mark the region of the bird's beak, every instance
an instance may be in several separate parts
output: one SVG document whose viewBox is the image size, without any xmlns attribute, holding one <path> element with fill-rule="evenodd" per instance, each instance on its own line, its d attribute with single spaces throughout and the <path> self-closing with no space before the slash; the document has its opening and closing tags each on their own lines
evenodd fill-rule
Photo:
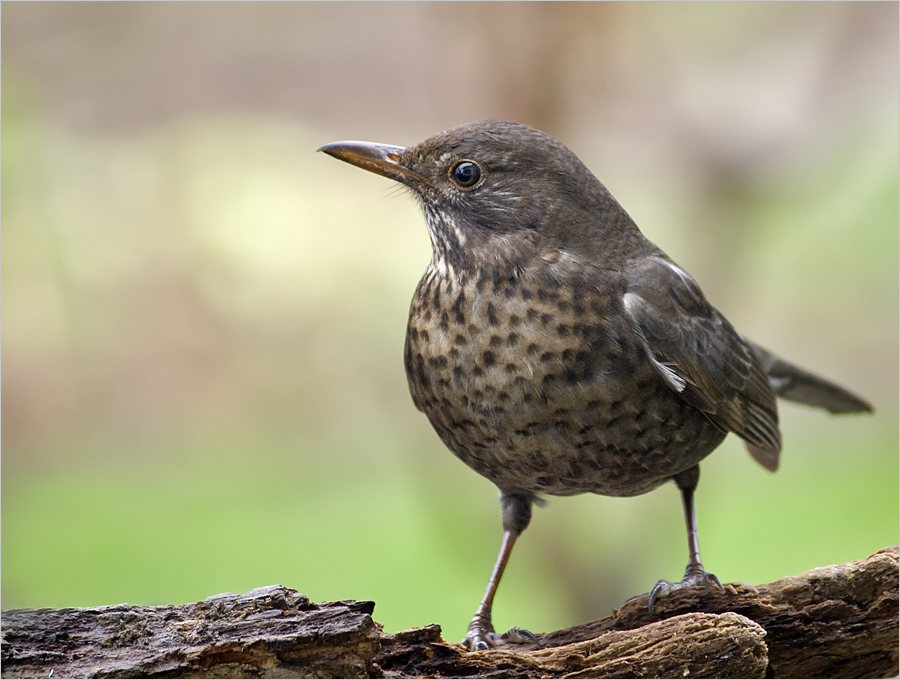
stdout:
<svg viewBox="0 0 900 680">
<path fill-rule="evenodd" d="M 317 150 L 343 161 L 372 172 L 406 184 L 413 180 L 421 182 L 422 178 L 403 165 L 400 160 L 404 147 L 356 141 L 344 141 L 324 145 Z"/>
</svg>

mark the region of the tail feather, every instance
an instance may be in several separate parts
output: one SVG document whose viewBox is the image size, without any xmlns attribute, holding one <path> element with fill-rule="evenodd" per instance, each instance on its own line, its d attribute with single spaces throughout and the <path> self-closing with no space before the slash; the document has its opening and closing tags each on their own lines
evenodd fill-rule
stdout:
<svg viewBox="0 0 900 680">
<path fill-rule="evenodd" d="M 757 447 L 745 441 L 745 445 L 748 451 L 754 459 L 765 468 L 771 472 L 775 472 L 778 468 L 779 464 L 779 457 L 780 451 L 776 450 Z"/>
<path fill-rule="evenodd" d="M 834 414 L 861 412 L 873 412 L 873 407 L 868 402 L 837 385 L 786 362 L 750 342 L 751 348 L 764 371 L 774 392 L 780 397 L 793 401 L 816 407 L 821 407 Z"/>
</svg>

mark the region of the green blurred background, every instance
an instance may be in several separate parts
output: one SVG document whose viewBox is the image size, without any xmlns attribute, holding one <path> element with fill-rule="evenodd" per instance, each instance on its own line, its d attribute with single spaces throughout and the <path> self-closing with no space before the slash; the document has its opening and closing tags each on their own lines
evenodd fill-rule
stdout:
<svg viewBox="0 0 900 680">
<path fill-rule="evenodd" d="M 813 567 L 863 558 L 898 538 L 898 8 L 896 3 L 359 4 L 351 3 L 3 3 L 2 16 L 2 607 L 179 603 L 280 582 L 318 600 L 374 599 L 376 617 L 389 631 L 438 622 L 449 639 L 461 639 L 485 585 L 501 536 L 497 491 L 447 453 L 407 394 L 401 354 L 409 299 L 430 255 L 426 230 L 414 202 L 387 181 L 313 152 L 325 142 L 355 138 L 408 146 L 451 125 L 491 116 L 532 124 L 562 139 L 603 180 L 650 237 L 697 278 L 709 297 L 740 330 L 765 346 L 858 392 L 877 405 L 875 416 L 839 418 L 785 404 L 783 465 L 773 476 L 755 464 L 733 437 L 705 462 L 697 503 L 704 563 L 724 581 L 766 582 Z M 687 558 L 678 490 L 669 485 L 641 498 L 553 498 L 519 543 L 494 607 L 498 629 L 517 624 L 542 632 L 597 617 L 663 578 L 679 578 Z"/>
</svg>

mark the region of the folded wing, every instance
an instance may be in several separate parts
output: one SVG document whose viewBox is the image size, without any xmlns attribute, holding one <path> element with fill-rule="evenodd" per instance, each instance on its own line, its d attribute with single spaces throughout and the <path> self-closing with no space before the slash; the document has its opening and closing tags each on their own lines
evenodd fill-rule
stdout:
<svg viewBox="0 0 900 680">
<path fill-rule="evenodd" d="M 769 470 L 777 469 L 781 445 L 775 394 L 757 354 L 759 350 L 742 338 L 719 312 L 708 303 L 694 280 L 676 265 L 662 256 L 644 258 L 630 280 L 623 302 L 632 327 L 661 378 L 682 398 L 700 410 L 716 425 L 743 438 L 752 457 Z"/>
</svg>

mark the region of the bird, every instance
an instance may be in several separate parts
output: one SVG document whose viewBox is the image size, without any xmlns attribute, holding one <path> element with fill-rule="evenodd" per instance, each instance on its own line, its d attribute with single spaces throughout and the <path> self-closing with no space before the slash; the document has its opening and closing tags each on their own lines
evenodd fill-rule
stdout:
<svg viewBox="0 0 900 680">
<path fill-rule="evenodd" d="M 695 279 L 643 235 L 623 207 L 572 151 L 548 134 L 526 125 L 494 119 L 456 126 L 409 147 L 353 141 L 325 144 L 318 151 L 406 186 L 423 211 L 433 254 L 411 302 L 403 360 L 413 402 L 428 418 L 441 440 L 461 461 L 496 485 L 500 492 L 503 540 L 484 595 L 462 641 L 469 650 L 481 650 L 539 641 L 521 626 L 497 634 L 492 623 L 492 606 L 503 573 L 517 539 L 530 523 L 533 505 L 543 503 L 543 497 L 589 493 L 623 497 L 644 494 L 671 480 L 680 489 L 688 537 L 688 565 L 681 581 L 660 580 L 649 593 L 650 614 L 659 598 L 686 587 L 723 588 L 717 577 L 704 569 L 700 555 L 694 499 L 701 463 L 732 432 L 744 441 L 751 456 L 767 470 L 776 471 L 782 446 L 776 396 L 838 413 L 873 411 L 871 404 L 844 388 L 781 359 L 738 333 L 724 316 L 708 302 Z"/>
</svg>

